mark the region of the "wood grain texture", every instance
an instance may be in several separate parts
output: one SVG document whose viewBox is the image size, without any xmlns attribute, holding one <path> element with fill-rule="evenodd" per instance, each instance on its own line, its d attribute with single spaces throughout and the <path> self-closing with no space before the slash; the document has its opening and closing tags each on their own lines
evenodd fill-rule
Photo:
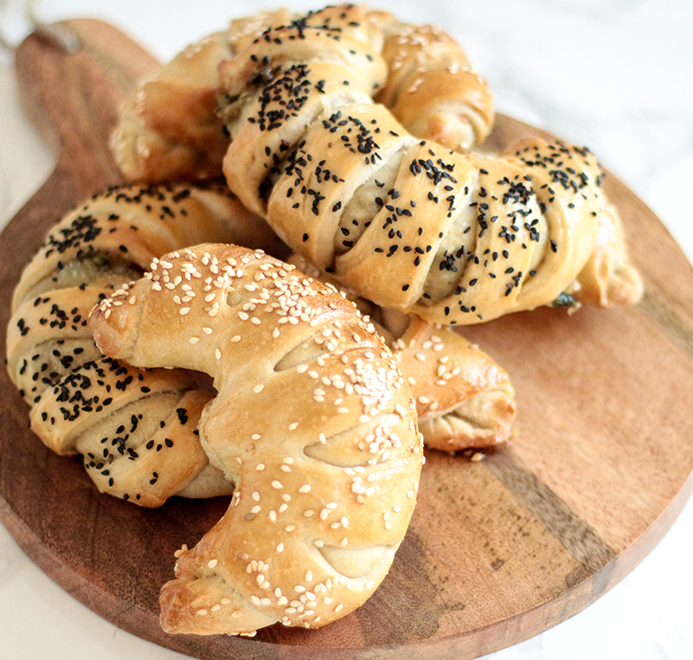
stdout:
<svg viewBox="0 0 693 660">
<path fill-rule="evenodd" d="M 386 580 L 371 599 L 355 613 L 316 632 L 272 627 L 253 639 L 164 635 L 158 624 L 158 588 L 173 575 L 173 552 L 184 543 L 193 545 L 223 513 L 229 501 L 222 499 L 196 502 L 174 499 L 158 510 L 145 510 L 97 493 L 78 460 L 54 456 L 27 429 L 28 410 L 2 369 L 0 378 L 0 518 L 31 558 L 64 589 L 102 616 L 136 635 L 197 658 L 344 659 L 471 659 L 528 638 L 568 618 L 598 598 L 637 565 L 669 529 L 693 488 L 693 436 L 689 414 L 693 407 L 693 274 L 686 258 L 652 212 L 614 176 L 607 177 L 608 191 L 623 214 L 635 260 L 646 278 L 647 293 L 639 306 L 606 311 L 584 308 L 570 317 L 562 310 L 543 309 L 507 317 L 464 330 L 510 372 L 518 393 L 519 412 L 512 443 L 479 462 L 430 450 L 412 525 Z M 17 73 L 27 111 L 59 158 L 54 174 L 5 229 L 0 242 L 0 325 L 6 327 L 12 290 L 26 261 L 56 219 L 87 197 L 120 179 L 105 144 L 121 98 L 156 62 L 117 30 L 96 21 L 76 20 L 61 25 L 77 33 L 82 47 L 72 54 L 58 48 L 53 40 L 33 34 L 17 51 Z M 538 130 L 501 116 L 488 148 L 498 148 Z"/>
</svg>

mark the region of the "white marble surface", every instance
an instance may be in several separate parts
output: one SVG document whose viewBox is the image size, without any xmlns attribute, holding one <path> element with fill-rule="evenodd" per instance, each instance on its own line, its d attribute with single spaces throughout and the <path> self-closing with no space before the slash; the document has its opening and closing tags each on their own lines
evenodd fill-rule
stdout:
<svg viewBox="0 0 693 660">
<path fill-rule="evenodd" d="M 442 24 L 462 42 L 476 68 L 489 79 L 499 111 L 544 128 L 571 141 L 588 145 L 605 165 L 634 190 L 659 216 L 693 260 L 693 220 L 689 198 L 693 177 L 693 5 L 689 0 L 515 0 L 444 2 L 437 0 L 385 0 L 370 3 L 390 9 L 406 20 Z M 627 578 L 579 615 L 528 641 L 486 657 L 495 660 L 614 660 L 687 660 L 693 657 L 693 562 L 693 504 L 689 504 L 662 542 Z M 184 657 L 140 640 L 102 620 L 65 593 L 32 564 L 0 524 L 0 658 L 11 660 L 122 660 L 126 659 L 173 660 Z M 164 60 L 187 43 L 225 24 L 227 18 L 277 4 L 264 0 L 253 5 L 236 1 L 197 0 L 193 4 L 179 0 L 121 0 L 107 4 L 97 0 L 37 0 L 36 12 L 43 21 L 79 16 L 101 17 L 120 26 Z M 0 52 L 0 228 L 42 183 L 52 169 L 52 158 L 19 109 L 9 55 Z M 15 43 L 28 29 L 17 0 L 0 0 L 0 32 Z M 306 9 L 320 6 L 300 0 L 285 2 L 294 8 Z"/>
</svg>

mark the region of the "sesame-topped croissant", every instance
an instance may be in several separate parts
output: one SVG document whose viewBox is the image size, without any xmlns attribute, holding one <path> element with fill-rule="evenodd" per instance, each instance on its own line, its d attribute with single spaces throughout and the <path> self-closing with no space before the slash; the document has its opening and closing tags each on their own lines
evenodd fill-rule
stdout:
<svg viewBox="0 0 693 660">
<path fill-rule="evenodd" d="M 213 377 L 217 395 L 205 408 L 199 426 L 201 442 L 211 460 L 236 487 L 228 512 L 192 549 L 180 552 L 175 578 L 162 589 L 162 625 L 169 633 L 246 634 L 278 621 L 291 626 L 320 627 L 359 607 L 381 582 L 406 531 L 414 505 L 423 455 L 413 399 L 395 358 L 371 324 L 365 322 L 355 306 L 330 285 L 312 279 L 287 264 L 261 253 L 236 246 L 208 244 L 175 251 L 154 262 L 146 276 L 103 300 L 90 316 L 96 342 L 106 355 L 142 367 L 175 367 L 201 371 Z"/>
</svg>

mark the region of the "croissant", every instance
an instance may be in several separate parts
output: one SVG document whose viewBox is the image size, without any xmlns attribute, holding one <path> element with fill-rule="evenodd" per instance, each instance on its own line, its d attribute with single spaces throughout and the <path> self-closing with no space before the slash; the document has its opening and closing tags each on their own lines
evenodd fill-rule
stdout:
<svg viewBox="0 0 693 660">
<path fill-rule="evenodd" d="M 381 54 L 388 66 L 388 76 L 384 85 L 375 93 L 375 100 L 385 105 L 410 133 L 420 138 L 430 139 L 455 151 L 466 151 L 481 143 L 489 135 L 494 121 L 493 98 L 485 80 L 473 70 L 464 50 L 450 35 L 436 26 L 403 23 L 386 13 L 368 9 L 368 16 L 371 21 L 377 16 L 385 38 Z"/>
<path fill-rule="evenodd" d="M 110 137 L 110 148 L 119 167 L 128 180 L 155 183 L 179 180 L 204 179 L 221 175 L 221 163 L 227 144 L 222 125 L 216 114 L 218 79 L 217 68 L 220 62 L 234 54 L 239 44 L 262 33 L 266 26 L 275 22 L 281 24 L 288 20 L 288 13 L 282 9 L 276 12 L 262 12 L 252 17 L 232 21 L 226 30 L 213 33 L 190 45 L 146 79 L 142 81 L 126 100 L 120 111 L 117 124 Z"/>
<path fill-rule="evenodd" d="M 231 141 L 222 166 L 229 185 L 248 208 L 267 219 L 283 241 L 327 273 L 378 305 L 416 314 L 429 321 L 444 324 L 472 324 L 550 303 L 567 291 L 593 301 L 594 278 L 578 278 L 593 256 L 601 231 L 619 256 L 596 276 L 608 278 L 600 287 L 610 291 L 612 275 L 619 278 L 618 294 L 605 303 L 637 301 L 642 292 L 640 278 L 628 259 L 619 219 L 602 190 L 603 172 L 589 150 L 558 141 L 526 140 L 497 156 L 459 153 L 409 134 L 386 107 L 373 102 L 372 95 L 381 82 L 385 65 L 373 45 L 344 30 L 336 40 L 328 28 L 286 26 L 268 32 L 219 66 L 221 88 L 224 92 L 222 112 Z"/>
<path fill-rule="evenodd" d="M 131 186 L 112 188 L 88 201 L 56 224 L 24 270 L 13 296 L 13 313 L 7 329 L 7 363 L 9 375 L 30 406 L 31 427 L 47 446 L 60 454 L 83 454 L 85 468 L 100 490 L 145 506 L 159 506 L 173 494 L 200 497 L 229 493 L 232 487 L 218 470 L 211 468 L 196 433 L 201 410 L 214 393 L 206 382 L 184 371 L 142 370 L 105 358 L 97 347 L 87 321 L 93 306 L 123 283 L 139 278 L 154 258 L 176 248 L 207 240 L 233 240 L 249 245 L 278 249 L 279 242 L 263 221 L 247 212 L 224 186 L 200 184 L 150 187 Z"/>
<path fill-rule="evenodd" d="M 258 252 L 234 246 L 206 244 L 174 252 L 156 261 L 146 276 L 101 302 L 90 317 L 96 342 L 106 355 L 142 367 L 174 367 L 199 370 L 212 376 L 218 395 L 205 407 L 199 427 L 201 441 L 211 460 L 236 487 L 229 510 L 193 549 L 180 551 L 174 580 L 162 587 L 162 627 L 171 633 L 246 634 L 279 621 L 290 626 L 318 627 L 337 619 L 360 605 L 381 582 L 405 533 L 413 509 L 423 455 L 413 399 L 394 358 L 372 325 L 365 323 L 353 304 L 329 285 L 312 280 L 289 265 Z"/>
<path fill-rule="evenodd" d="M 493 121 L 492 97 L 485 81 L 473 71 L 463 50 L 450 36 L 433 27 L 402 23 L 388 13 L 359 6 L 342 6 L 302 15 L 277 10 L 231 21 L 227 29 L 212 34 L 189 46 L 140 84 L 124 105 L 110 142 L 115 159 L 124 175 L 131 180 L 154 182 L 220 176 L 223 157 L 228 145 L 222 121 L 216 113 L 219 87 L 218 66 L 272 27 L 292 25 L 302 30 L 309 26 L 326 26 L 332 34 L 354 34 L 369 41 L 388 69 L 381 70 L 379 99 L 416 135 L 437 140 L 454 149 L 467 149 L 482 141 L 490 131 Z M 261 68 L 257 73 L 261 78 L 265 73 Z"/>
<path fill-rule="evenodd" d="M 417 407 L 418 424 L 426 447 L 449 451 L 486 448 L 507 441 L 516 412 L 515 393 L 508 374 L 488 355 L 477 346 L 472 344 L 451 327 L 431 324 L 414 315 L 407 315 L 394 310 L 381 308 L 362 298 L 330 276 L 326 275 L 300 255 L 293 254 L 286 260 L 312 277 L 328 282 L 343 292 L 370 319 L 393 352 L 398 357 L 401 370 L 411 388 Z"/>
</svg>

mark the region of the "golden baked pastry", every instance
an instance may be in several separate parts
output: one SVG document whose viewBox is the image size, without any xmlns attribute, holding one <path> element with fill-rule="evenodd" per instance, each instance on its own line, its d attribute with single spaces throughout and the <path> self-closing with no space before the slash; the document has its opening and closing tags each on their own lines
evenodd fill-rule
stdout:
<svg viewBox="0 0 693 660">
<path fill-rule="evenodd" d="M 210 467 L 196 435 L 200 412 L 213 393 L 206 383 L 189 373 L 138 369 L 104 357 L 95 344 L 87 321 L 93 306 L 123 283 L 139 278 L 155 258 L 171 250 L 205 240 L 234 241 L 253 247 L 279 248 L 280 243 L 264 222 L 244 209 L 224 185 L 129 186 L 112 188 L 88 201 L 55 224 L 23 272 L 13 296 L 13 311 L 7 330 L 7 367 L 11 378 L 30 406 L 31 429 L 58 454 L 82 454 L 87 471 L 100 490 L 146 506 L 159 506 L 173 494 L 201 497 L 231 492 L 230 486 L 220 473 Z"/>
<path fill-rule="evenodd" d="M 362 298 L 330 276 L 323 273 L 300 255 L 292 254 L 287 260 L 312 277 L 328 282 L 338 288 L 368 316 L 398 358 L 401 370 L 411 388 L 417 407 L 418 424 L 427 447 L 448 451 L 488 448 L 508 440 L 516 411 L 515 393 L 508 374 L 492 358 L 450 326 L 431 324 L 418 317 L 379 307 Z"/>
<path fill-rule="evenodd" d="M 175 578 L 161 590 L 162 625 L 169 633 L 246 634 L 279 621 L 290 626 L 319 627 L 344 615 L 361 605 L 381 582 L 406 531 L 413 510 L 423 455 L 413 399 L 395 359 L 372 325 L 365 323 L 355 306 L 331 286 L 311 279 L 293 267 L 258 251 L 209 243 L 162 256 L 144 277 L 102 301 L 90 316 L 96 342 L 106 355 L 142 367 L 174 367 L 201 371 L 212 376 L 218 395 L 205 407 L 199 428 L 201 442 L 212 462 L 236 488 L 228 511 L 194 548 L 180 552 Z"/>
<path fill-rule="evenodd" d="M 549 304 L 566 291 L 602 304 L 633 302 L 641 295 L 641 282 L 627 255 L 618 218 L 602 190 L 603 172 L 589 150 L 558 141 L 524 140 L 498 156 L 459 153 L 409 133 L 387 107 L 373 102 L 373 95 L 386 79 L 388 68 L 358 20 L 354 29 L 342 28 L 337 39 L 331 28 L 318 25 L 290 25 L 270 30 L 221 64 L 219 71 L 223 99 L 221 113 L 231 142 L 223 163 L 228 184 L 250 210 L 266 218 L 285 243 L 370 301 L 442 324 L 469 324 L 492 320 L 501 315 Z M 592 270 L 602 282 L 579 274 L 595 257 L 600 232 L 614 250 L 604 254 L 612 265 Z M 617 296 L 595 296 L 592 291 L 595 285 L 606 291 L 619 289 Z"/>
<path fill-rule="evenodd" d="M 467 149 L 482 141 L 490 131 L 493 121 L 492 97 L 486 83 L 472 70 L 463 49 L 442 30 L 429 26 L 402 23 L 389 13 L 360 6 L 343 5 L 304 15 L 281 10 L 264 12 L 231 21 L 227 29 L 212 34 L 189 46 L 145 80 L 127 100 L 111 138 L 112 151 L 124 175 L 130 180 L 154 182 L 220 176 L 223 157 L 228 145 L 223 123 L 216 113 L 219 89 L 218 64 L 233 56 L 271 27 L 292 25 L 300 29 L 310 26 L 326 26 L 335 35 L 348 32 L 369 41 L 379 62 L 383 63 L 378 100 L 390 107 L 403 124 L 417 136 L 435 139 L 454 149 Z"/>
</svg>

